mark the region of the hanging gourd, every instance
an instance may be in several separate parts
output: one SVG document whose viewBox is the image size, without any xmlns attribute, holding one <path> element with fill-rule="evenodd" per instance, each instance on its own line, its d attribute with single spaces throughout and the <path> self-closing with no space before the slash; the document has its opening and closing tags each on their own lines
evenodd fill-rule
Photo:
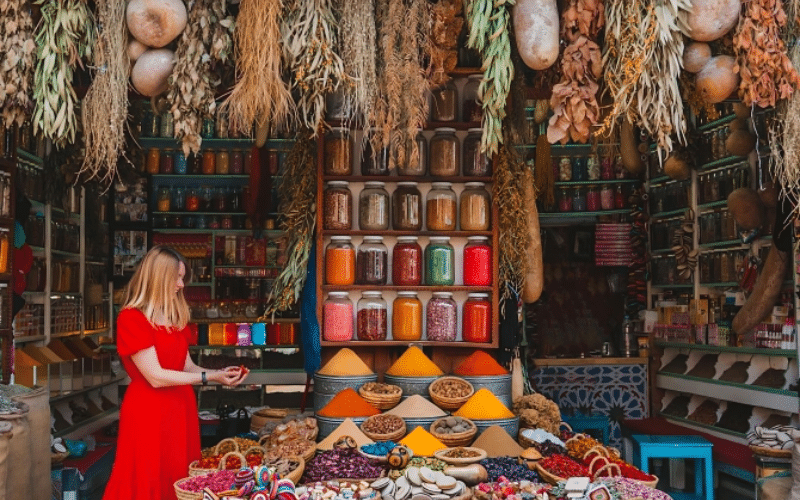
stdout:
<svg viewBox="0 0 800 500">
<path fill-rule="evenodd" d="M 187 25 L 187 10 L 182 0 L 132 0 L 127 4 L 126 15 L 127 26 L 132 35 L 140 42 L 149 47 L 159 48 L 165 46 L 175 39 Z"/>
<path fill-rule="evenodd" d="M 698 92 L 706 103 L 713 104 L 721 102 L 729 97 L 738 87 L 740 79 L 738 73 L 735 71 L 736 61 L 733 57 L 726 55 L 720 55 L 710 59 L 703 68 L 696 74 L 696 87 Z"/>
<path fill-rule="evenodd" d="M 131 80 L 135 89 L 143 95 L 150 97 L 158 95 L 166 91 L 168 87 L 168 79 L 172 72 L 174 64 L 174 54 L 171 50 L 165 49 L 155 49 L 146 51 L 139 56 L 131 71 Z"/>
<path fill-rule="evenodd" d="M 559 15 L 556 0 L 518 0 L 512 10 L 513 16 L 513 24 L 518 49 L 523 62 L 533 70 L 544 70 L 553 65 L 559 56 L 560 45 L 559 24 Z"/>
<path fill-rule="evenodd" d="M 741 0 L 692 0 L 692 9 L 687 12 L 685 20 L 687 28 L 687 36 L 696 41 L 707 42 L 719 39 L 729 31 L 737 24 L 741 7 Z"/>
</svg>

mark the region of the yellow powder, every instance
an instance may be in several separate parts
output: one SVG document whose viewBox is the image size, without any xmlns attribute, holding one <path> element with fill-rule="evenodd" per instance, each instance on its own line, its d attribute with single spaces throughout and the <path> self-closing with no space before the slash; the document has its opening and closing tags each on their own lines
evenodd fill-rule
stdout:
<svg viewBox="0 0 800 500">
<path fill-rule="evenodd" d="M 427 431 L 422 427 L 417 427 L 399 442 L 411 449 L 415 456 L 433 456 L 436 451 L 446 448 L 444 444 Z"/>
<path fill-rule="evenodd" d="M 348 348 L 341 348 L 325 365 L 317 372 L 322 375 L 335 376 L 360 376 L 375 374 L 361 359 L 355 352 Z"/>
<path fill-rule="evenodd" d="M 418 377 L 439 376 L 443 375 L 443 371 L 435 364 L 417 347 L 412 345 L 404 353 L 386 372 L 386 374 L 396 376 Z"/>
<path fill-rule="evenodd" d="M 474 420 L 504 419 L 511 418 L 515 416 L 492 392 L 485 388 L 480 388 L 454 415 Z"/>
</svg>

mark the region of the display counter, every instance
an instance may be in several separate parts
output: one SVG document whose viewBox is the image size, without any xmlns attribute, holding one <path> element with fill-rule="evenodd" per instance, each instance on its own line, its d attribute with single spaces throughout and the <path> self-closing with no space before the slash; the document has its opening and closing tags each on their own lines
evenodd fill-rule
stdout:
<svg viewBox="0 0 800 500">
<path fill-rule="evenodd" d="M 561 410 L 564 417 L 579 414 L 599 414 L 608 416 L 610 423 L 610 445 L 618 448 L 622 445 L 620 423 L 623 419 L 636 419 L 649 417 L 648 380 L 648 358 L 631 358 L 619 357 L 597 358 L 588 358 L 550 358 L 536 359 L 531 375 L 534 385 L 534 389 L 556 402 Z"/>
</svg>

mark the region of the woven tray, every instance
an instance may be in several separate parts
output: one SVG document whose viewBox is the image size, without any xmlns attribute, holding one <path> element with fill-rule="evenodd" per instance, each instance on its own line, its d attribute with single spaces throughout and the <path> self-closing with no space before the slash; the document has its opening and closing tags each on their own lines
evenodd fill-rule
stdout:
<svg viewBox="0 0 800 500">
<path fill-rule="evenodd" d="M 470 419 L 463 419 L 469 422 L 472 426 L 471 430 L 456 434 L 441 434 L 434 431 L 434 430 L 439 422 L 448 417 L 442 417 L 442 418 L 435 420 L 431 425 L 429 429 L 430 433 L 434 435 L 438 440 L 448 447 L 469 446 L 473 442 L 478 430 L 476 425 Z"/>
<path fill-rule="evenodd" d="M 756 446 L 750 445 L 749 447 L 754 453 L 758 455 L 776 458 L 791 458 L 792 454 L 791 450 L 781 450 L 770 448 Z"/>
<path fill-rule="evenodd" d="M 472 384 L 463 378 L 451 376 L 445 376 L 439 378 L 428 387 L 428 391 L 432 401 L 438 406 L 444 410 L 453 411 L 458 410 L 475 392 Z M 469 386 L 470 392 L 465 396 L 457 398 L 452 398 L 443 396 L 436 392 L 437 385 L 449 380 L 456 380 L 466 384 Z"/>
</svg>

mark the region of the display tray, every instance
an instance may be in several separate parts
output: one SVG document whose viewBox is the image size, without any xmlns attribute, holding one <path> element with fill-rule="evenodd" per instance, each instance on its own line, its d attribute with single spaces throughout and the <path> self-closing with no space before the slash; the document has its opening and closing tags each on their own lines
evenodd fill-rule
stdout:
<svg viewBox="0 0 800 500">
<path fill-rule="evenodd" d="M 473 447 L 453 447 L 437 451 L 433 454 L 436 458 L 452 465 L 465 465 L 479 462 L 487 457 L 486 451 Z M 457 448 L 462 448 L 466 450 L 477 452 L 480 454 L 475 457 L 454 458 L 446 456 L 448 452 Z"/>
</svg>

